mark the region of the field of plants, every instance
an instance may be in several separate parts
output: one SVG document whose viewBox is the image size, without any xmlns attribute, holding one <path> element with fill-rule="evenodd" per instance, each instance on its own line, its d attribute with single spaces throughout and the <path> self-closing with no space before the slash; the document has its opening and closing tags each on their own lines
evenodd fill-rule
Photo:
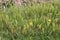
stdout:
<svg viewBox="0 0 60 40">
<path fill-rule="evenodd" d="M 10 6 L 9 8 L 5 8 L 2 12 L 2 10 L 0 10 L 0 40 L 60 40 L 60 3 L 56 1 L 57 2 L 51 3 L 47 2 L 45 3 L 35 4 L 31 6 L 32 5 L 18 7 L 14 6 Z"/>
</svg>

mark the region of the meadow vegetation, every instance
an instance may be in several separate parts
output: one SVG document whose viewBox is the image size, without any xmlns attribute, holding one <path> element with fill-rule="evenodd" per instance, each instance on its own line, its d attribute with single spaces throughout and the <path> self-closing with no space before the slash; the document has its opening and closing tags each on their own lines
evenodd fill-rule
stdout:
<svg viewBox="0 0 60 40">
<path fill-rule="evenodd" d="M 60 40 L 60 3 L 58 2 L 51 3 L 47 2 L 45 3 L 41 3 L 37 5 L 38 4 L 35 4 L 31 6 L 32 5 L 18 7 L 10 5 L 10 7 L 9 8 L 5 8 L 2 12 L 2 10 L 0 10 L 0 40 Z"/>
</svg>

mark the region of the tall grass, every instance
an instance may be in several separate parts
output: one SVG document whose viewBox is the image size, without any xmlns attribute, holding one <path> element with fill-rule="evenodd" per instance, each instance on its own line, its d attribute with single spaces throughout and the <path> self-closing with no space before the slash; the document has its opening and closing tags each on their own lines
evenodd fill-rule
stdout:
<svg viewBox="0 0 60 40">
<path fill-rule="evenodd" d="M 19 8 L 14 6 L 10 6 L 8 9 L 7 7 L 5 11 L 0 11 L 0 40 L 60 40 L 60 6 L 59 2 L 50 3 L 46 2 L 48 3 L 41 3 L 38 5 L 34 4 L 33 6 L 27 5 L 29 6 L 23 6 L 19 7 Z"/>
</svg>

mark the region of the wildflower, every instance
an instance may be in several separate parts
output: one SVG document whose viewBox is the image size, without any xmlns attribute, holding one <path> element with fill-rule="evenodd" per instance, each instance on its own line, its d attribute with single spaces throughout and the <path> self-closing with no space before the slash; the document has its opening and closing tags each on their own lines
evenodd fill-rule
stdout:
<svg viewBox="0 0 60 40">
<path fill-rule="evenodd" d="M 48 20 L 47 24 L 50 25 L 51 23 L 51 19 L 48 19 Z"/>
<path fill-rule="evenodd" d="M 31 20 L 29 23 L 30 26 L 33 26 L 33 22 Z"/>
<path fill-rule="evenodd" d="M 51 19 L 49 19 L 48 22 L 51 22 Z"/>
</svg>

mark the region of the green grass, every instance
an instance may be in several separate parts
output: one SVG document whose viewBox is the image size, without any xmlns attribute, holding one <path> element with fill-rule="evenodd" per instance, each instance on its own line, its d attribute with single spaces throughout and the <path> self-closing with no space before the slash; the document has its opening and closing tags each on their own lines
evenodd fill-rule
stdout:
<svg viewBox="0 0 60 40">
<path fill-rule="evenodd" d="M 60 6 L 59 2 L 55 2 L 53 3 L 44 3 L 46 4 L 40 3 L 39 5 L 35 5 L 35 4 L 32 6 L 22 6 L 18 8 L 19 7 L 12 6 L 8 8 L 7 7 L 4 13 L 4 11 L 0 11 L 0 40 L 60 40 Z"/>
</svg>

